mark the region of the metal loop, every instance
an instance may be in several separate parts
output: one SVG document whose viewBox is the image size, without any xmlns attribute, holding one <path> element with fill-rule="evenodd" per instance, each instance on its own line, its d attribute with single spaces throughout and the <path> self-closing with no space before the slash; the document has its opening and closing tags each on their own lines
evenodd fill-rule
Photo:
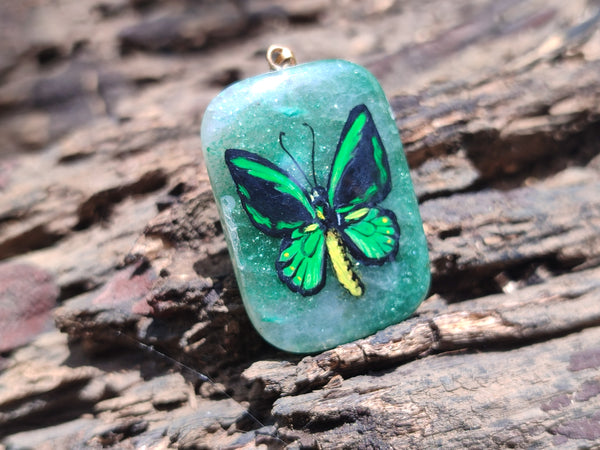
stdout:
<svg viewBox="0 0 600 450">
<path fill-rule="evenodd" d="M 293 53 L 289 48 L 279 45 L 271 45 L 268 49 L 266 54 L 266 58 L 270 68 L 272 71 L 280 70 L 287 67 L 293 66 L 297 64 L 296 59 Z"/>
</svg>

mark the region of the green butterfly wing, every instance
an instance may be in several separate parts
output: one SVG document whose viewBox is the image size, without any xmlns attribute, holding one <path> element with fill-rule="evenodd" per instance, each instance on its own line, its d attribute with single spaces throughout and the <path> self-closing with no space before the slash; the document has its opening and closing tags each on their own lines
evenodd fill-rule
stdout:
<svg viewBox="0 0 600 450">
<path fill-rule="evenodd" d="M 284 238 L 281 245 L 279 258 L 276 262 L 276 266 L 279 277 L 292 291 L 297 292 L 305 296 L 311 295 L 321 290 L 325 283 L 325 266 L 326 256 L 325 235 L 322 227 L 315 223 L 295 230 L 289 238 Z"/>
<path fill-rule="evenodd" d="M 280 255 L 275 264 L 279 278 L 294 292 L 307 296 L 318 292 L 325 284 L 325 236 L 322 226 L 318 222 L 315 210 L 311 204 L 307 193 L 292 176 L 261 156 L 242 150 L 230 149 L 225 152 L 225 159 L 245 211 L 253 225 L 267 235 L 283 238 L 280 248 Z"/>
<path fill-rule="evenodd" d="M 400 235 L 400 231 L 395 214 L 391 211 L 376 207 L 362 207 L 354 210 L 345 215 L 343 219 L 344 223 L 341 229 L 342 238 L 354 258 L 368 265 L 380 265 L 394 258 L 398 251 Z"/>
<path fill-rule="evenodd" d="M 385 198 L 391 190 L 391 178 L 388 160 L 381 138 L 368 108 L 364 104 L 356 106 L 352 109 L 342 131 L 338 145 L 335 153 L 328 183 L 328 198 L 331 206 L 340 211 L 348 211 L 359 205 L 376 204 Z"/>
<path fill-rule="evenodd" d="M 308 194 L 292 176 L 266 159 L 258 155 L 247 151 L 235 149 L 228 149 L 225 153 L 225 160 L 228 167 L 245 210 L 254 226 L 267 235 L 278 237 L 288 236 L 291 232 L 305 224 L 315 223 L 316 213 L 308 198 Z"/>
<path fill-rule="evenodd" d="M 344 243 L 356 260 L 368 265 L 380 265 L 395 258 L 399 248 L 400 231 L 395 214 L 391 211 L 378 207 L 378 203 L 384 200 L 391 191 L 392 183 L 387 154 L 371 113 L 365 105 L 358 105 L 352 109 L 342 131 L 333 162 L 328 185 L 328 199 L 341 220 L 337 227 Z"/>
</svg>

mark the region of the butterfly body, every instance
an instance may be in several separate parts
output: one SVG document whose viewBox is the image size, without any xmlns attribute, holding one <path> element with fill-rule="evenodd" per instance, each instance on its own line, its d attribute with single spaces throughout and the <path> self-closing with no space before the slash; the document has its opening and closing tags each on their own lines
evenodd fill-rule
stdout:
<svg viewBox="0 0 600 450">
<path fill-rule="evenodd" d="M 326 236 L 326 243 L 329 256 L 331 260 L 334 271 L 339 282 L 354 296 L 361 296 L 364 292 L 364 286 L 360 278 L 352 269 L 352 263 L 346 251 L 340 234 L 333 229 L 328 229 Z"/>
<path fill-rule="evenodd" d="M 364 293 L 365 289 L 352 260 L 365 265 L 381 265 L 395 258 L 398 250 L 400 231 L 394 212 L 377 206 L 391 191 L 391 175 L 384 147 L 369 111 L 365 105 L 358 105 L 351 110 L 337 146 L 326 188 L 318 184 L 314 172 L 314 131 L 313 136 L 313 182 L 309 181 L 297 162 L 293 160 L 307 182 L 301 183 L 290 173 L 257 154 L 239 149 L 226 149 L 225 159 L 243 206 L 252 224 L 264 234 L 282 239 L 275 265 L 279 277 L 291 291 L 307 296 L 317 294 L 325 285 L 327 260 L 330 260 L 334 272 L 338 280 L 351 295 L 358 297 Z"/>
</svg>

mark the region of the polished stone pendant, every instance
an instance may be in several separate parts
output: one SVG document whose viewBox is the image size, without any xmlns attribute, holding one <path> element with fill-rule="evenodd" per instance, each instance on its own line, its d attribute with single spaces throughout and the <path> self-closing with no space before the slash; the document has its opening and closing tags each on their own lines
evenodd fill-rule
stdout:
<svg viewBox="0 0 600 450">
<path fill-rule="evenodd" d="M 330 60 L 280 67 L 291 60 L 285 49 L 271 47 L 268 59 L 278 70 L 239 82 L 227 88 L 210 103 L 203 120 L 201 134 L 205 160 L 245 307 L 254 326 L 265 339 L 276 347 L 293 352 L 316 352 L 366 336 L 404 319 L 414 311 L 427 293 L 430 277 L 427 245 L 407 164 L 391 109 L 378 82 L 366 69 L 346 61 Z"/>
</svg>

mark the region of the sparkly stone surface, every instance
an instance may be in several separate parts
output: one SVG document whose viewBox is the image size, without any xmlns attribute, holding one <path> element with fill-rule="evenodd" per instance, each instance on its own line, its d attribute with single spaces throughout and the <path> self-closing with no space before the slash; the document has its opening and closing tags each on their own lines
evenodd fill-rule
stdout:
<svg viewBox="0 0 600 450">
<path fill-rule="evenodd" d="M 417 203 L 398 132 L 388 103 L 378 83 L 370 73 L 361 67 L 345 61 L 330 60 L 309 63 L 247 79 L 224 90 L 209 106 L 204 117 L 201 134 L 205 159 L 233 261 L 240 290 L 247 312 L 257 330 L 272 345 L 291 352 L 315 352 L 363 337 L 404 319 L 414 311 L 427 293 L 430 277 L 427 247 Z M 354 268 L 366 288 L 362 296 L 353 296 L 338 282 L 328 256 L 325 286 L 313 296 L 303 296 L 290 290 L 278 277 L 274 262 L 279 258 L 282 238 L 266 236 L 253 225 L 244 209 L 224 157 L 226 149 L 242 149 L 259 155 L 299 180 L 304 180 L 303 175 L 279 144 L 280 132 L 284 132 L 283 143 L 308 178 L 312 180 L 311 148 L 312 136 L 304 122 L 315 130 L 315 176 L 318 184 L 326 188 L 338 142 L 350 111 L 361 103 L 368 107 L 387 153 L 392 181 L 392 190 L 377 206 L 395 212 L 400 230 L 400 244 L 396 258 L 381 265 L 365 265 L 354 261 Z"/>
</svg>

